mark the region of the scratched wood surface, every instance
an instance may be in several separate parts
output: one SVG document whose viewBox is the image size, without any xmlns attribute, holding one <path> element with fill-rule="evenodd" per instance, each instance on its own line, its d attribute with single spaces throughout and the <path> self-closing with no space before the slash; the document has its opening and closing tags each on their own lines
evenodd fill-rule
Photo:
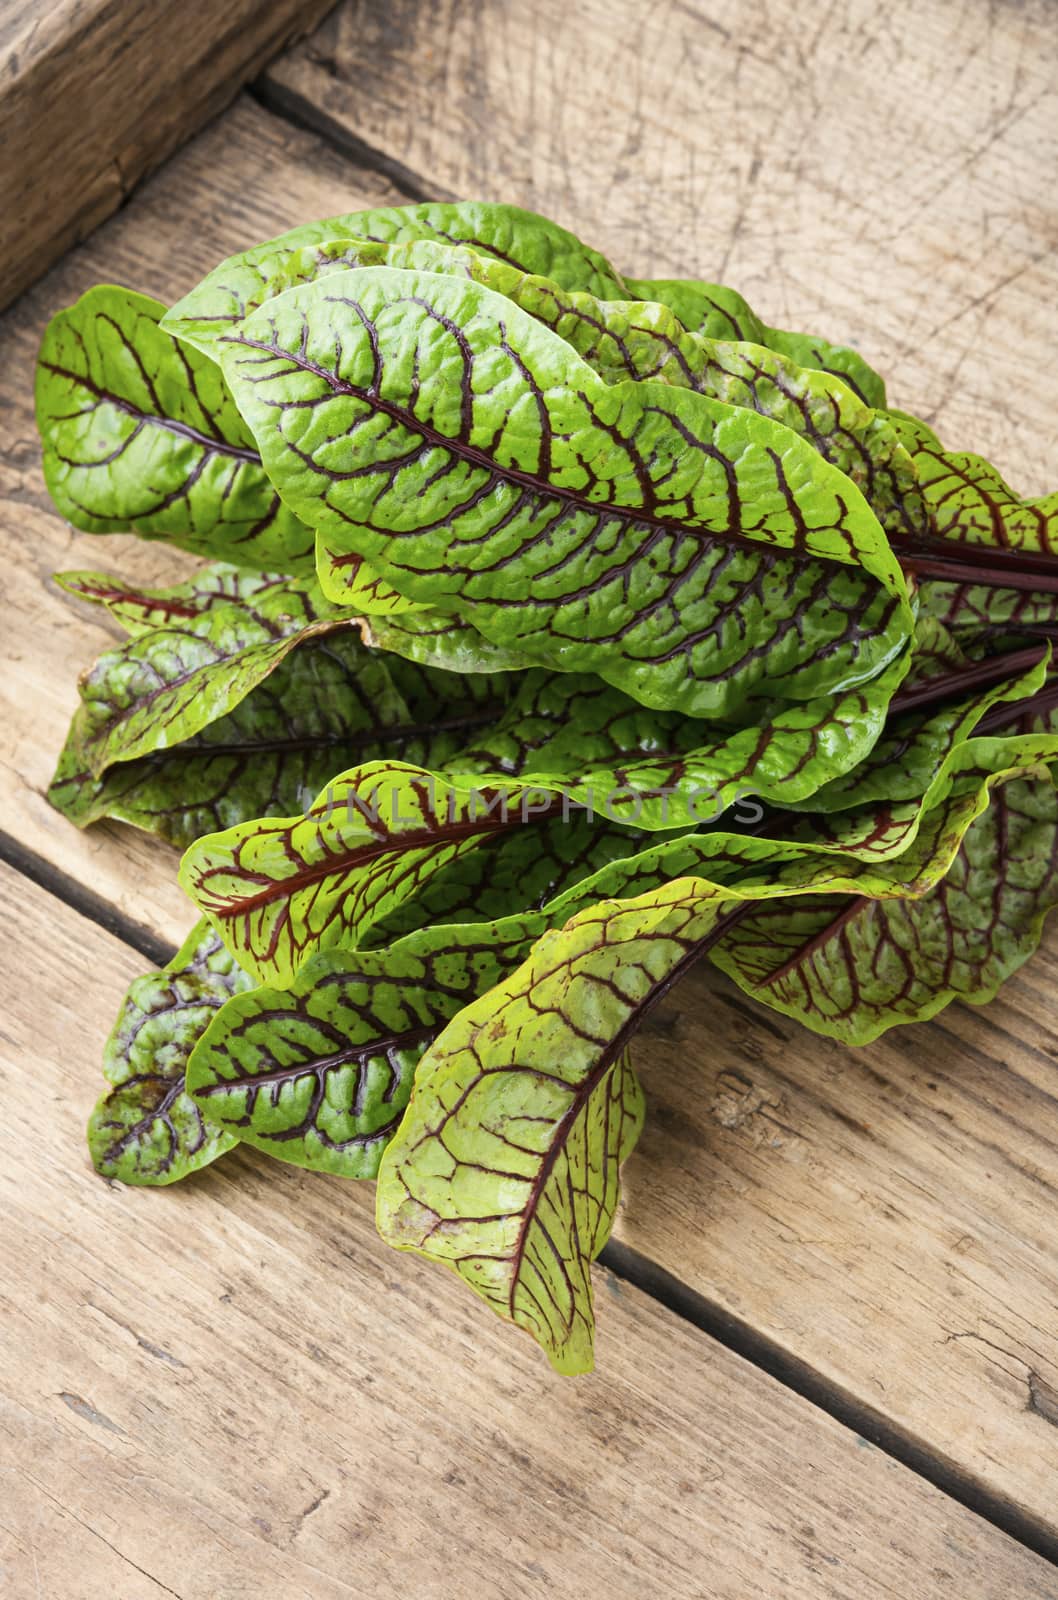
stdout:
<svg viewBox="0 0 1058 1600">
<path fill-rule="evenodd" d="M 599 1272 L 606 1358 L 596 1378 L 572 1383 L 549 1375 L 531 1347 L 477 1310 L 457 1280 L 377 1247 L 369 1188 L 272 1169 L 249 1153 L 227 1158 L 186 1188 L 150 1192 L 99 1182 L 80 1150 L 84 1104 L 116 994 L 139 967 L 133 951 L 9 869 L 0 866 L 0 923 L 5 971 L 17 970 L 0 1043 L 0 1198 L 0 1591 L 11 1600 L 261 1600 L 332 1600 L 390 1592 L 430 1600 L 521 1600 L 530 1596 L 671 1595 L 683 1600 L 877 1600 L 914 1593 L 926 1600 L 1058 1600 L 1058 1575 L 1052 1567 L 634 1288 Z"/>
<path fill-rule="evenodd" d="M 96 1048 L 136 958 L 49 900 L 31 897 L 49 949 L 31 1003 L 63 1074 L 43 1177 L 18 1179 L 35 1256 L 59 1237 L 50 1194 L 73 1172 L 96 1284 L 61 1274 L 41 1304 L 20 1293 L 3 1368 L 30 1385 L 43 1348 L 60 1398 L 21 1439 L 24 1461 L 43 1448 L 58 1507 L 22 1479 L 9 1565 L 31 1596 L 41 1553 L 67 1539 L 87 1594 L 139 1595 L 129 1558 L 181 1596 L 259 1594 L 262 1570 L 294 1594 L 360 1593 L 347 1568 L 354 1532 L 377 1535 L 403 1496 L 370 1495 L 380 1478 L 411 1486 L 420 1525 L 447 1526 L 485 1495 L 470 1594 L 529 1592 L 536 1558 L 556 1593 L 645 1581 L 681 1595 L 867 1594 L 892 1556 L 878 1542 L 890 1521 L 904 1554 L 887 1576 L 896 1593 L 1047 1595 L 1047 1568 L 957 1568 L 933 1557 L 936 1526 L 849 1477 L 855 1504 L 833 1498 L 849 1457 L 820 1485 L 819 1503 L 848 1517 L 869 1576 L 833 1565 L 818 1511 L 788 1522 L 786 1468 L 757 1480 L 756 1521 L 737 1510 L 749 1437 L 774 1413 L 794 1489 L 806 1488 L 793 1462 L 816 1459 L 789 1397 L 740 1363 L 719 1389 L 716 1364 L 735 1360 L 633 1290 L 601 1294 L 600 1377 L 556 1390 L 534 1355 L 423 1264 L 396 1262 L 371 1239 L 363 1197 L 238 1155 L 177 1196 L 109 1191 L 84 1172 L 80 1126 L 95 1094 Z M 633 269 L 725 274 L 771 318 L 855 339 L 892 377 L 893 400 L 930 417 L 946 439 L 990 453 L 1026 491 L 1052 486 L 1056 369 L 1047 305 L 1056 303 L 1055 74 L 1044 6 L 888 8 L 885 14 L 787 4 L 741 38 L 723 7 L 629 7 L 624 31 L 608 9 L 581 0 L 560 9 L 440 5 L 348 6 L 270 73 L 265 96 L 355 150 L 361 140 L 406 187 L 512 198 L 553 212 Z M 793 1369 L 1055 1538 L 1058 1431 L 1057 1275 L 1052 1221 L 1058 1165 L 1054 939 L 989 1011 L 959 1009 L 862 1052 L 842 1051 L 743 1001 L 718 974 L 696 974 L 661 1011 L 638 1050 L 652 1115 L 628 1174 L 618 1245 L 672 1275 L 718 1319 L 735 1318 Z M 24 848 L 152 934 L 174 942 L 190 920 L 173 881 L 174 854 L 120 827 L 78 833 L 49 811 L 41 795 L 74 701 L 76 672 L 108 641 L 104 627 L 47 588 L 48 571 L 82 565 L 158 576 L 181 561 L 130 541 L 72 536 L 48 508 L 35 462 L 28 370 L 45 315 L 102 277 L 174 297 L 220 256 L 300 220 L 395 197 L 387 179 L 243 100 L 10 313 L 0 334 L 10 431 L 0 476 L 9 612 L 0 752 L 5 829 Z M 347 1293 L 320 1207 L 358 1216 L 355 1347 L 384 1304 L 389 1399 L 353 1383 L 333 1438 L 370 1434 L 377 1404 L 402 1414 L 398 1376 L 429 1338 L 430 1381 L 412 1388 L 419 1423 L 399 1434 L 391 1471 L 350 1477 L 347 1455 L 326 1456 L 361 1520 L 326 1503 L 299 1523 L 318 1491 L 307 1441 L 269 1479 L 252 1478 L 230 1435 L 252 1438 L 255 1474 L 298 1397 L 257 1351 L 253 1402 L 208 1384 L 208 1481 L 225 1505 L 267 1487 L 270 1508 L 218 1546 L 219 1575 L 186 1577 L 197 1517 L 222 1542 L 220 1513 L 202 1513 L 194 1473 L 159 1469 L 168 1501 L 145 1490 L 143 1457 L 94 1418 L 127 1423 L 120 1407 L 123 1351 L 139 1363 L 133 1403 L 145 1455 L 166 1448 L 165 1423 L 191 1398 L 152 1400 L 164 1330 L 185 1295 L 206 1297 L 233 1248 L 247 1295 L 278 1237 L 305 1303 Z M 583 1460 L 561 1483 L 592 1481 L 598 1437 L 608 1428 L 631 1464 L 580 1568 L 552 1531 L 541 1559 L 527 1534 L 516 1579 L 488 1588 L 497 1523 L 553 1496 L 516 1472 L 434 1484 L 453 1464 L 420 1448 L 432 1429 L 449 1441 L 468 1391 L 485 1413 L 490 1397 L 536 1420 L 517 1448 L 550 1464 Z M 299 1301 L 268 1275 L 251 1313 L 264 1318 L 273 1357 Z M 224 1375 L 238 1364 L 244 1334 L 207 1317 L 187 1336 L 200 1368 L 218 1338 Z M 645 1471 L 692 1508 L 666 1537 L 634 1482 Z M 455 1566 L 399 1567 L 382 1569 L 402 1592 L 449 1593 Z M 682 1399 L 662 1443 L 641 1445 L 642 1417 L 614 1389 L 640 1364 L 631 1391 L 651 1418 Z M 85 1307 L 120 1277 L 119 1329 Z M 572 1409 L 595 1429 L 566 1452 L 554 1444 Z M 329 1531 L 347 1560 L 333 1568 L 301 1542 Z M 682 1567 L 651 1568 L 645 1552 L 683 1540 Z M 90 981 L 51 957 L 73 943 L 89 953 Z M 172 1515 L 182 1571 L 158 1542 L 157 1520 Z M 435 1321 L 451 1307 L 459 1344 L 438 1350 Z M 243 1588 L 236 1572 L 247 1553 L 266 1562 Z M 185 1237 L 186 1215 L 208 1212 L 206 1236 Z M 104 1456 L 116 1500 L 91 1487 Z M 914 1508 L 935 1496 L 916 1477 L 906 1492 Z M 84 990 L 95 1028 L 70 1020 Z M 127 1313 L 150 1297 L 149 1331 Z M 715 1509 L 713 1477 L 734 1487 Z M 58 1373 L 73 1345 L 85 1364 Z M 720 1537 L 720 1567 L 700 1565 Z M 246 1204 L 246 1234 L 227 1214 Z M 38 1592 L 68 1594 L 50 1575 Z"/>
<path fill-rule="evenodd" d="M 856 344 L 888 376 L 892 403 L 927 417 L 951 443 L 992 455 L 1024 493 L 1048 492 L 1056 481 L 1053 417 L 1058 409 L 1053 310 L 1058 300 L 1058 13 L 1053 0 L 887 0 L 651 0 L 537 0 L 532 7 L 486 0 L 345 0 L 310 38 L 274 63 L 265 77 L 274 95 L 309 120 L 362 142 L 411 175 L 423 193 L 512 200 L 552 214 L 637 275 L 692 275 L 732 283 L 774 324 L 823 332 Z"/>
<path fill-rule="evenodd" d="M 235 95 L 272 55 L 322 15 L 333 0 L 227 0 L 223 6 L 200 0 L 165 6 L 153 0 L 0 0 L 0 307 L 10 301 L 68 248 L 119 206 L 139 181 Z"/>
</svg>

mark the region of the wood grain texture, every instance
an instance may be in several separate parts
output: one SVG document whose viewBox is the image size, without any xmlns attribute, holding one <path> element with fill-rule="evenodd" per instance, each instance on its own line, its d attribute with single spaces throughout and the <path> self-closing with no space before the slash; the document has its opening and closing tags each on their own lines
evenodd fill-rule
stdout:
<svg viewBox="0 0 1058 1600">
<path fill-rule="evenodd" d="M 0 913 L 5 971 L 17 970 L 1 1043 L 0 1189 L 6 1222 L 0 1238 L 0 1589 L 13 1600 L 150 1600 L 169 1594 L 184 1600 L 331 1600 L 389 1592 L 430 1600 L 520 1600 L 524 1597 L 664 1594 L 688 1600 L 875 1600 L 914 1593 L 923 1600 L 1058 1600 L 1058 1574 L 1040 1560 L 637 1291 L 600 1273 L 605 1370 L 591 1381 L 555 1379 L 523 1336 L 478 1312 L 453 1277 L 381 1249 L 373 1232 L 371 1188 L 314 1179 L 239 1152 L 173 1191 L 139 1191 L 101 1181 L 86 1166 L 82 1123 L 98 1085 L 97 1052 L 110 1020 L 111 998 L 138 970 L 131 951 L 7 869 L 0 868 Z"/>
<path fill-rule="evenodd" d="M 304 116 L 374 146 L 389 161 L 414 170 L 426 191 L 516 202 L 554 215 L 635 275 L 692 275 L 733 284 L 770 322 L 853 342 L 889 378 L 891 403 L 927 418 L 950 446 L 989 454 L 1022 493 L 1047 493 L 1058 481 L 1053 418 L 1058 410 L 1058 340 L 1051 311 L 1058 302 L 1058 50 L 1054 0 L 986 5 L 977 0 L 833 0 L 822 7 L 813 0 L 666 0 L 616 7 L 608 0 L 542 0 L 530 7 L 498 0 L 346 0 L 310 38 L 273 64 L 265 76 L 272 93 Z"/>
<path fill-rule="evenodd" d="M 171 6 L 152 0 L 21 0 L 0 12 L 0 307 L 122 203 L 137 183 L 223 106 L 272 54 L 318 20 L 333 0 L 189 0 Z"/>
<path fill-rule="evenodd" d="M 653 1108 L 642 1150 L 631 1165 L 617 1237 L 661 1264 L 720 1309 L 741 1317 L 782 1350 L 973 1482 L 1021 1508 L 1053 1535 L 1058 1433 L 1045 1397 L 1058 1390 L 1057 1281 L 1049 1211 L 1058 1174 L 1055 1051 L 1049 994 L 1055 955 L 1041 957 L 989 1012 L 953 1010 L 929 1027 L 901 1031 L 866 1052 L 843 1051 L 744 1001 L 719 976 L 701 973 L 680 990 L 637 1049 Z M 130 916 L 175 941 L 191 918 L 174 882 L 174 854 L 123 827 L 78 832 L 48 810 L 41 794 L 73 704 L 76 672 L 106 640 L 98 622 L 46 586 L 47 571 L 76 564 L 145 571 L 166 557 L 132 540 L 71 537 L 43 500 L 26 398 L 31 354 L 45 315 L 103 276 L 173 296 L 223 254 L 296 221 L 384 198 L 384 187 L 245 101 L 183 154 L 9 317 L 4 370 L 16 374 L 20 446 L 4 510 L 16 660 L 6 685 L 4 795 L 12 832 Z M 471 1303 L 467 1327 L 488 1319 Z M 119 999 L 111 985 L 104 1011 Z"/>
</svg>

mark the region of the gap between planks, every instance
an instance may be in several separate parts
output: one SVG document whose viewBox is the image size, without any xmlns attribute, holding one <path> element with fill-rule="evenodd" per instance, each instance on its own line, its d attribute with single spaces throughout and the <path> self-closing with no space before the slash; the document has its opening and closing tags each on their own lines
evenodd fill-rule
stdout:
<svg viewBox="0 0 1058 1600">
<path fill-rule="evenodd" d="M 109 901 L 23 845 L 6 831 L 0 830 L 0 860 L 41 888 L 136 951 L 158 968 L 166 965 L 176 953 L 176 946 L 171 945 L 136 920 L 125 915 Z"/>
<path fill-rule="evenodd" d="M 246 87 L 246 95 L 265 111 L 299 130 L 317 136 L 339 155 L 387 181 L 410 203 L 451 200 L 456 197 L 441 185 L 432 185 L 403 163 L 346 129 L 337 119 L 292 88 L 272 80 L 264 73 Z"/>
</svg>

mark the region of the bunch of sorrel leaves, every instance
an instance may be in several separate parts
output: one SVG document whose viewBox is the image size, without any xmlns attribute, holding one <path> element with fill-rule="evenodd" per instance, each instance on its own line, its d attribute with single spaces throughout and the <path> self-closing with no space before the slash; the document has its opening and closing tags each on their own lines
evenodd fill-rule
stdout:
<svg viewBox="0 0 1058 1600">
<path fill-rule="evenodd" d="M 50 323 L 39 360 L 38 409 L 47 484 L 62 516 L 89 533 L 129 529 L 205 558 L 189 582 L 148 593 L 96 572 L 61 574 L 66 590 L 104 605 L 128 635 L 89 670 L 50 797 L 77 824 L 120 818 L 185 848 L 180 880 L 201 916 L 170 965 L 133 983 L 105 1051 L 109 1089 L 90 1118 L 89 1143 L 99 1172 L 133 1184 L 174 1182 L 245 1142 L 302 1167 L 376 1182 L 382 1237 L 448 1265 L 569 1373 L 592 1366 L 591 1262 L 606 1240 L 644 1107 L 629 1048 L 648 1007 L 706 954 L 753 998 L 849 1044 L 934 1014 L 954 998 L 983 1003 L 1034 948 L 1058 890 L 1058 686 L 1049 674 L 1058 618 L 1058 496 L 1023 502 L 981 457 L 948 451 L 921 420 L 888 408 L 882 381 L 852 349 L 766 326 L 735 291 L 703 282 L 630 280 L 560 227 L 506 205 L 432 204 L 357 213 L 306 226 L 226 261 L 172 309 L 122 287 L 98 286 Z"/>
</svg>

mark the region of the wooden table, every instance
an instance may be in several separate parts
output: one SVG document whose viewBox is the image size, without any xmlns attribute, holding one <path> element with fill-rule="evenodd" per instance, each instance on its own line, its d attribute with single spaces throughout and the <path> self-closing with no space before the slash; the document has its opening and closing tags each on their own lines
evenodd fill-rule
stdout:
<svg viewBox="0 0 1058 1600">
<path fill-rule="evenodd" d="M 667 1596 L 680 1600 L 1058 1600 L 1058 937 L 982 1012 L 959 1006 L 857 1053 L 820 1040 L 749 1003 L 712 969 L 691 976 L 637 1045 L 651 1112 L 599 1282 L 599 1371 L 590 1380 L 557 1380 L 525 1338 L 491 1318 L 453 1278 L 385 1249 L 373 1234 L 371 1192 L 237 1153 L 173 1191 L 139 1191 L 103 1183 L 89 1169 L 81 1128 L 98 1091 L 98 1053 L 126 982 L 173 947 L 191 921 L 168 849 L 116 825 L 78 834 L 42 798 L 85 665 L 110 639 L 98 615 L 77 610 L 48 583 L 51 571 L 84 565 L 161 578 L 180 560 L 127 539 L 75 536 L 51 510 L 41 483 L 30 405 L 33 352 L 46 316 L 98 279 L 115 279 L 173 299 L 223 255 L 307 218 L 426 194 L 501 197 L 546 210 L 639 274 L 702 274 L 734 283 L 771 321 L 849 339 L 889 376 L 893 401 L 925 416 L 952 445 L 983 451 L 1026 493 L 1058 480 L 1058 17 L 1052 0 L 1008 4 L 782 0 L 536 1 L 394 0 L 341 6 L 16 304 L 0 334 L 5 429 L 0 473 L 5 579 L 2 745 L 4 986 L 0 1270 L 0 1592 L 14 1600 L 328 1600 L 339 1597 Z"/>
</svg>

